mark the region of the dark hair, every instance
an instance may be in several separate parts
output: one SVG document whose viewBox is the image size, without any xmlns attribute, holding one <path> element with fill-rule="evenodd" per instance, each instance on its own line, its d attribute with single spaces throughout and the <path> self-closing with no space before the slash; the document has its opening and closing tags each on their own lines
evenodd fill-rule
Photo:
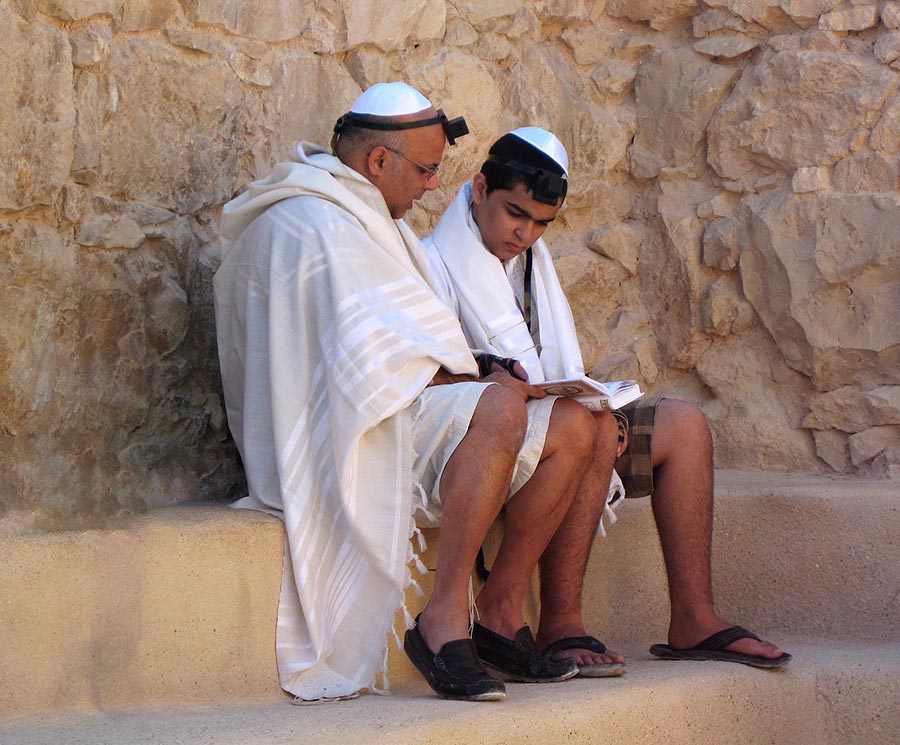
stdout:
<svg viewBox="0 0 900 745">
<path fill-rule="evenodd" d="M 529 189 L 535 199 L 544 203 L 555 205 L 558 199 L 565 199 L 567 184 L 565 173 L 562 167 L 547 155 L 516 135 L 508 133 L 496 141 L 489 150 L 488 158 L 481 167 L 481 172 L 485 177 L 488 194 L 497 189 L 511 190 L 521 183 Z"/>
<path fill-rule="evenodd" d="M 340 127 L 336 124 L 331 143 L 332 150 L 337 156 L 339 148 L 344 152 L 364 150 L 368 151 L 379 145 L 390 147 L 397 149 L 401 148 L 403 144 L 402 134 L 397 130 L 379 130 L 357 125 L 351 121 L 343 123 L 339 119 Z M 391 125 L 399 123 L 398 119 L 394 117 L 381 117 L 369 115 L 356 115 L 359 120 L 366 120 L 380 124 Z"/>
</svg>

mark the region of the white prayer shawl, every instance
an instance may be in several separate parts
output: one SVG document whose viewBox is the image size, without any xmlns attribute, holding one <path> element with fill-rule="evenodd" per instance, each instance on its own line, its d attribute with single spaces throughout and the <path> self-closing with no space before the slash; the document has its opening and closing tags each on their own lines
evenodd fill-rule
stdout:
<svg viewBox="0 0 900 745">
<path fill-rule="evenodd" d="M 377 674 L 385 672 L 388 635 L 410 582 L 413 481 L 409 407 L 441 365 L 454 373 L 478 373 L 457 319 L 424 281 L 428 261 L 419 242 L 404 222 L 392 220 L 378 188 L 330 155 L 308 143 L 300 143 L 293 160 L 276 165 L 272 174 L 226 205 L 221 219 L 222 263 L 214 279 L 218 345 L 229 425 L 244 462 L 250 495 L 234 505 L 266 510 L 285 519 L 285 560 L 275 637 L 281 687 L 304 699 L 344 696 L 363 688 L 376 690 Z"/>
<path fill-rule="evenodd" d="M 584 376 L 584 367 L 572 314 L 545 243 L 540 239 L 533 245 L 532 308 L 538 310 L 540 351 L 538 351 L 506 274 L 509 269 L 484 247 L 477 227 L 471 217 L 471 182 L 463 186 L 425 244 L 437 251 L 451 279 L 450 305 L 457 308 L 471 348 L 520 360 L 531 382 Z M 524 253 L 504 263 L 525 262 Z"/>
<path fill-rule="evenodd" d="M 511 264 L 525 261 L 524 253 L 503 263 L 487 249 L 471 213 L 472 185 L 469 181 L 460 190 L 431 235 L 424 242 L 431 255 L 433 273 L 441 280 L 437 287 L 445 302 L 457 311 L 471 349 L 520 360 L 531 382 L 582 377 L 585 373 L 573 317 L 546 244 L 540 238 L 532 247 L 532 312 L 538 315 L 540 353 L 536 348 L 534 340 L 517 302 L 509 277 L 513 272 Z M 617 517 L 610 506 L 617 493 L 624 490 L 621 479 L 614 469 L 603 515 L 613 524 Z M 601 520 L 597 531 L 604 537 L 606 532 Z"/>
</svg>

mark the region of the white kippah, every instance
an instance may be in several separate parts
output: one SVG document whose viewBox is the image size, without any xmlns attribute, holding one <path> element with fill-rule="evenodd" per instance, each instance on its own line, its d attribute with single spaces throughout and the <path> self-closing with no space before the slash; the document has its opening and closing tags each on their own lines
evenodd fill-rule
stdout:
<svg viewBox="0 0 900 745">
<path fill-rule="evenodd" d="M 358 97 L 351 107 L 350 112 L 358 114 L 365 114 L 377 116 L 400 116 L 419 112 L 432 106 L 431 102 L 417 90 L 406 83 L 400 81 L 388 83 L 376 83 L 370 87 Z"/>
<path fill-rule="evenodd" d="M 552 133 L 542 128 L 530 126 L 516 129 L 509 133 L 528 143 L 546 155 L 559 165 L 567 177 L 569 164 L 567 152 L 561 141 Z"/>
</svg>

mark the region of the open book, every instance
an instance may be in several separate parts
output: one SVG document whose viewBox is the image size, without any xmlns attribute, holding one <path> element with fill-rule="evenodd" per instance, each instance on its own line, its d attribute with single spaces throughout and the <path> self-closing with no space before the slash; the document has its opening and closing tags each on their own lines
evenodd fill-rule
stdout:
<svg viewBox="0 0 900 745">
<path fill-rule="evenodd" d="M 551 395 L 575 398 L 587 408 L 596 411 L 620 408 L 643 395 L 638 383 L 633 380 L 616 381 L 603 383 L 584 377 L 575 379 L 548 381 L 535 384 Z"/>
</svg>

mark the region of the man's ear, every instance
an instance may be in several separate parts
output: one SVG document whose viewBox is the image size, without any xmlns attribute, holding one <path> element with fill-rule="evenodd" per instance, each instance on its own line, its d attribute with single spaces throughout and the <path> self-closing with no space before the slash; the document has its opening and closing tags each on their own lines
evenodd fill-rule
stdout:
<svg viewBox="0 0 900 745">
<path fill-rule="evenodd" d="M 477 205 L 483 204 L 487 197 L 487 184 L 486 179 L 483 173 L 479 172 L 474 175 L 472 182 L 472 190 L 473 202 Z"/>
<path fill-rule="evenodd" d="M 366 176 L 373 176 L 378 177 L 385 171 L 385 158 L 388 150 L 383 146 L 379 145 L 369 152 L 366 159 L 366 165 L 369 172 Z"/>
</svg>

